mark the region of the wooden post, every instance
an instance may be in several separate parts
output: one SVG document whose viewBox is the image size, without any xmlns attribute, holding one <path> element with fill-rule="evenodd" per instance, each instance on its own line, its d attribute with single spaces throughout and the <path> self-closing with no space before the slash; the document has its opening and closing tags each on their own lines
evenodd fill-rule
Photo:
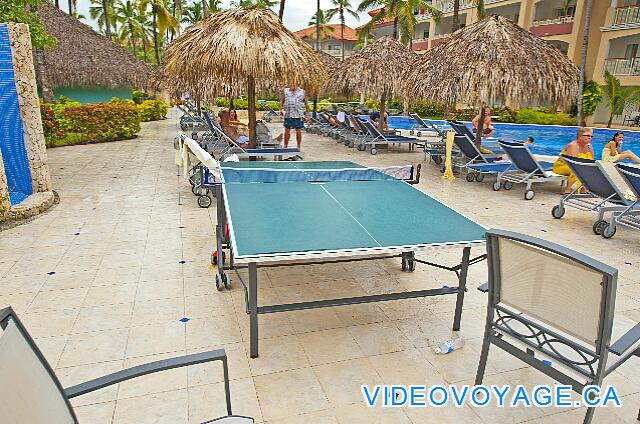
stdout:
<svg viewBox="0 0 640 424">
<path fill-rule="evenodd" d="M 385 110 L 386 92 L 384 92 L 382 98 L 381 97 L 380 108 L 379 127 L 381 132 L 382 132 L 386 131 L 387 127 L 385 124 L 385 117 L 384 119 L 385 114 Z"/>
<path fill-rule="evenodd" d="M 476 130 L 476 134 L 475 143 L 478 148 L 480 148 L 483 136 L 484 127 L 485 111 L 485 104 L 483 103 L 481 107 L 480 113 L 479 116 L 478 126 Z"/>
<path fill-rule="evenodd" d="M 251 75 L 248 79 L 248 106 L 249 128 L 249 145 L 251 148 L 255 148 L 257 144 L 256 131 L 256 108 L 255 104 L 256 100 L 255 89 L 255 80 Z"/>
</svg>

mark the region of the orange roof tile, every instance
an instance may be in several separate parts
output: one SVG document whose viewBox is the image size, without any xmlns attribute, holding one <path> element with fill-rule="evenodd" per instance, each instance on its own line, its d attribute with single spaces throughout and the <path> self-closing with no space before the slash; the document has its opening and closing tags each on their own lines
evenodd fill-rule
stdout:
<svg viewBox="0 0 640 424">
<path fill-rule="evenodd" d="M 333 28 L 333 32 L 326 31 L 324 32 L 325 36 L 329 36 L 336 40 L 342 40 L 341 35 L 341 24 L 326 24 L 321 26 L 324 28 Z M 302 39 L 308 37 L 312 39 L 316 38 L 316 26 L 312 26 L 307 28 L 294 32 L 295 35 Z M 351 27 L 344 25 L 344 41 L 357 41 L 358 37 L 357 32 Z"/>
</svg>

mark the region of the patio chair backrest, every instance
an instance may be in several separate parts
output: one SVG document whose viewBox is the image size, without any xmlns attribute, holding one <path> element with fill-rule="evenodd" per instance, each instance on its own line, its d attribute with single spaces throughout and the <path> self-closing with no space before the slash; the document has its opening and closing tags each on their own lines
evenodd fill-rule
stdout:
<svg viewBox="0 0 640 424">
<path fill-rule="evenodd" d="M 369 121 L 365 121 L 367 122 L 363 122 L 363 124 L 370 134 L 371 136 L 384 139 L 385 137 L 373 123 Z"/>
<path fill-rule="evenodd" d="M 626 204 L 628 203 L 624 196 L 617 186 L 598 162 L 594 160 L 574 157 L 565 155 L 561 156 L 572 172 L 590 193 L 604 199 L 608 199 L 611 202 L 619 204 Z"/>
<path fill-rule="evenodd" d="M 519 170 L 529 174 L 540 176 L 546 176 L 545 172 L 528 148 L 524 143 L 503 140 L 499 140 L 498 143 L 509 157 L 511 161 Z"/>
<path fill-rule="evenodd" d="M 6 307 L 0 311 L 0 393 L 0 423 L 43 423 L 72 424 L 78 422 L 60 384 L 48 363 L 11 309 Z"/>
<path fill-rule="evenodd" d="M 640 200 L 640 167 L 622 164 L 617 164 L 616 168 L 621 175 L 625 180 L 631 189 L 638 200 Z"/>
<path fill-rule="evenodd" d="M 463 154 L 466 158 L 472 159 L 479 160 L 483 162 L 488 162 L 479 150 L 472 140 L 465 136 L 458 134 L 454 135 L 454 143 L 457 147 Z"/>
<path fill-rule="evenodd" d="M 599 354 L 609 341 L 613 312 L 617 274 L 616 269 L 565 247 L 529 236 L 500 230 L 489 230 L 487 234 L 487 249 L 489 261 L 489 284 L 490 306 L 502 306 L 520 318 L 525 317 L 544 326 L 558 338 L 566 340 L 578 340 Z"/>
<path fill-rule="evenodd" d="M 475 136 L 467 126 L 463 123 L 458 121 L 452 120 L 451 121 L 447 121 L 457 134 L 467 137 L 470 141 L 474 141 L 475 140 Z"/>
<path fill-rule="evenodd" d="M 412 113 L 408 115 L 415 120 L 418 125 L 424 128 L 434 130 L 439 136 L 446 137 L 446 132 L 442 130 L 435 125 L 430 121 L 425 122 L 417 113 Z"/>
</svg>

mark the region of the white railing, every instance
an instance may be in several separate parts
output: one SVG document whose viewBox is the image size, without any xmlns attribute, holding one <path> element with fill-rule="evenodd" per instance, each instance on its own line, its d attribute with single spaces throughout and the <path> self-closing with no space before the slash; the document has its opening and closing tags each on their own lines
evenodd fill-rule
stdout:
<svg viewBox="0 0 640 424">
<path fill-rule="evenodd" d="M 453 0 L 434 0 L 433 3 L 434 7 L 444 13 L 449 13 L 453 11 Z M 468 9 L 476 7 L 476 2 L 473 0 L 460 0 L 460 10 Z M 485 5 L 501 2 L 507 0 L 485 0 Z"/>
<path fill-rule="evenodd" d="M 620 7 L 616 8 L 615 13 L 613 19 L 612 25 L 620 25 L 632 23 L 640 23 L 640 6 L 628 6 L 624 7 Z"/>
<path fill-rule="evenodd" d="M 571 16 L 563 16 L 552 18 L 547 19 L 535 20 L 533 21 L 532 26 L 552 25 L 555 24 L 567 23 L 574 22 L 574 16 L 569 15 Z"/>
<path fill-rule="evenodd" d="M 604 71 L 607 71 L 613 75 L 640 76 L 640 58 L 632 58 L 630 59 L 618 58 L 605 59 Z"/>
<path fill-rule="evenodd" d="M 446 38 L 450 36 L 452 34 L 448 33 L 446 34 L 434 34 L 433 38 L 434 40 L 439 39 Z"/>
</svg>

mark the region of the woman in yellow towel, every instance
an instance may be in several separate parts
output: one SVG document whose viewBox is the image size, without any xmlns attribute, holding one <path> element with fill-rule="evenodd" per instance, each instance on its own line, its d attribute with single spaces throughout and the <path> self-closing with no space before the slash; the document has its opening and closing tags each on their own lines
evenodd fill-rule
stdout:
<svg viewBox="0 0 640 424">
<path fill-rule="evenodd" d="M 594 151 L 591 143 L 593 136 L 593 129 L 588 127 L 579 127 L 577 134 L 577 138 L 566 145 L 560 154 L 587 159 L 594 159 Z M 553 172 L 560 175 L 568 175 L 567 184 L 565 188 L 565 194 L 571 193 L 573 186 L 579 180 L 572 173 L 565 161 L 560 156 L 555 162 L 553 168 Z"/>
</svg>

